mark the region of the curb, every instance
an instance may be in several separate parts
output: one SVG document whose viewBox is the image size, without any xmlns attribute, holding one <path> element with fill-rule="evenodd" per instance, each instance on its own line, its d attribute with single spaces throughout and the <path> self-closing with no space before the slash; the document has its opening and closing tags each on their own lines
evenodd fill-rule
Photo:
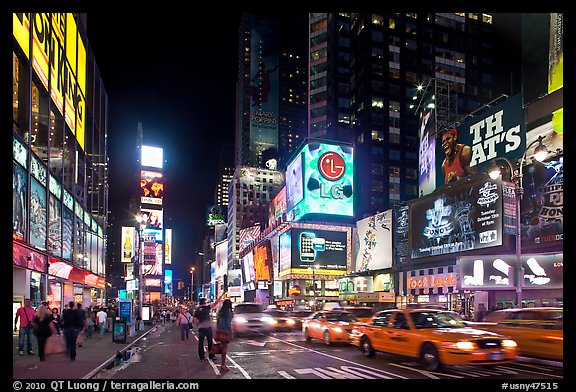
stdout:
<svg viewBox="0 0 576 392">
<path fill-rule="evenodd" d="M 84 376 L 80 379 L 90 379 L 100 372 L 101 372 L 103 368 L 107 366 L 110 362 L 114 360 L 117 354 L 118 353 L 114 353 L 112 356 L 100 365 Z M 144 333 L 139 337 L 129 344 L 120 350 L 118 352 L 122 353 L 128 349 L 141 339 L 151 332 L 155 330 L 158 326 L 159 325 L 155 325 L 149 330 Z"/>
</svg>

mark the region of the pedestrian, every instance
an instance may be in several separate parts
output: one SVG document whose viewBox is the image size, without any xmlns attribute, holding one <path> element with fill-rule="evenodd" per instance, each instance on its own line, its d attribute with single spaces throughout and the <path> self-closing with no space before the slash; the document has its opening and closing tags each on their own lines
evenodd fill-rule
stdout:
<svg viewBox="0 0 576 392">
<path fill-rule="evenodd" d="M 79 315 L 81 324 L 81 327 L 78 334 L 77 340 L 77 344 L 79 347 L 83 347 L 83 335 L 85 331 L 87 326 L 86 321 L 86 313 L 81 303 L 78 303 L 76 309 Z"/>
<path fill-rule="evenodd" d="M 93 333 L 94 325 L 94 318 L 95 316 L 92 307 L 88 307 L 85 314 L 86 318 L 86 337 L 87 339 L 91 339 Z"/>
<path fill-rule="evenodd" d="M 72 361 L 75 361 L 76 357 L 76 345 L 78 334 L 82 327 L 82 323 L 80 319 L 80 315 L 74 307 L 74 302 L 70 300 L 69 306 L 62 314 L 62 324 L 66 343 L 67 353 Z"/>
<path fill-rule="evenodd" d="M 116 313 L 113 307 L 111 306 L 109 306 L 106 312 L 107 316 L 106 321 L 106 331 L 111 332 L 112 332 L 112 327 L 113 321 L 116 316 Z"/>
<path fill-rule="evenodd" d="M 165 324 L 166 320 L 166 311 L 164 308 L 161 313 L 162 323 Z"/>
<path fill-rule="evenodd" d="M 215 359 L 215 355 L 211 353 L 213 342 L 213 335 L 210 316 L 211 306 L 206 304 L 206 300 L 203 296 L 199 301 L 199 306 L 194 312 L 193 322 L 198 328 L 198 356 L 201 361 L 205 361 L 204 339 L 208 340 L 207 341 L 209 357 L 211 360 Z"/>
<path fill-rule="evenodd" d="M 99 335 L 101 339 L 104 335 L 105 330 L 106 326 L 107 314 L 104 309 L 105 308 L 101 308 L 99 312 L 96 314 L 96 318 L 98 323 L 99 331 Z"/>
<path fill-rule="evenodd" d="M 176 324 L 180 326 L 181 334 L 181 340 L 184 340 L 184 338 L 189 339 L 190 330 L 190 326 L 189 325 L 192 321 L 192 317 L 188 311 L 185 307 L 182 307 L 182 309 L 177 318 Z"/>
<path fill-rule="evenodd" d="M 48 307 L 44 305 L 40 305 L 37 309 L 34 318 L 33 317 L 34 333 L 38 342 L 38 352 L 40 361 L 45 361 L 45 350 L 47 339 L 52 335 L 52 331 L 50 325 L 53 320 L 51 313 Z"/>
<path fill-rule="evenodd" d="M 59 309 L 57 307 L 53 307 L 55 308 L 52 308 L 52 315 L 54 323 L 54 326 L 56 329 L 57 334 L 60 334 L 61 330 L 61 317 L 59 313 Z"/>
<path fill-rule="evenodd" d="M 230 300 L 226 299 L 223 303 L 220 309 L 217 314 L 216 327 L 216 331 L 215 335 L 214 340 L 222 344 L 221 357 L 221 370 L 228 371 L 229 369 L 226 365 L 226 357 L 228 344 L 230 343 L 232 335 L 232 318 L 233 314 L 232 309 L 232 304 Z"/>
<path fill-rule="evenodd" d="M 27 298 L 24 301 L 24 305 L 17 310 L 14 322 L 14 331 L 19 332 L 18 349 L 20 355 L 24 355 L 24 341 L 26 338 L 27 352 L 30 355 L 35 355 L 32 348 L 32 338 L 31 340 L 32 330 L 33 326 L 32 321 L 35 315 L 35 311 L 31 304 L 31 299 Z M 18 321 L 20 321 L 20 325 L 19 330 L 17 328 Z"/>
</svg>

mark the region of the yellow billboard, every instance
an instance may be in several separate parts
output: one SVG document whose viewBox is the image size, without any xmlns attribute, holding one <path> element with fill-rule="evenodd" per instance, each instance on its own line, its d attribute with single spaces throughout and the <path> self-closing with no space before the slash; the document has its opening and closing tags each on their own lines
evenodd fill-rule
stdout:
<svg viewBox="0 0 576 392">
<path fill-rule="evenodd" d="M 35 13 L 33 19 L 33 40 L 32 61 L 32 65 L 34 69 L 44 85 L 48 92 L 49 59 L 50 48 L 51 44 L 50 39 L 50 25 L 49 14 L 43 13 Z"/>
<path fill-rule="evenodd" d="M 134 245 L 135 237 L 135 227 L 130 227 L 122 226 L 121 235 L 121 241 L 122 247 L 121 251 L 122 257 L 121 262 L 132 262 L 132 259 L 135 255 L 135 249 Z"/>
<path fill-rule="evenodd" d="M 13 13 L 13 35 L 16 39 L 19 45 L 25 54 L 26 58 L 29 58 L 29 50 L 30 28 L 30 13 Z"/>
<path fill-rule="evenodd" d="M 50 60 L 50 74 L 51 78 L 50 85 L 51 85 L 50 94 L 53 101 L 61 114 L 63 114 L 63 104 L 64 82 L 63 65 L 65 61 L 64 50 L 64 36 L 63 32 L 65 28 L 63 15 L 66 14 L 53 13 L 52 16 L 52 51 L 51 49 L 52 56 Z"/>
</svg>

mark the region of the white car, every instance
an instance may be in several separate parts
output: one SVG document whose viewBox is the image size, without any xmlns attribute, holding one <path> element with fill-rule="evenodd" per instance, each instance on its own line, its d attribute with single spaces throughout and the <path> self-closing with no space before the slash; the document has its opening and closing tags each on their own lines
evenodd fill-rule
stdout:
<svg viewBox="0 0 576 392">
<path fill-rule="evenodd" d="M 235 336 L 239 336 L 242 334 L 254 332 L 269 332 L 271 329 L 273 321 L 272 317 L 265 314 L 261 304 L 252 302 L 237 303 L 233 308 L 232 331 Z"/>
</svg>

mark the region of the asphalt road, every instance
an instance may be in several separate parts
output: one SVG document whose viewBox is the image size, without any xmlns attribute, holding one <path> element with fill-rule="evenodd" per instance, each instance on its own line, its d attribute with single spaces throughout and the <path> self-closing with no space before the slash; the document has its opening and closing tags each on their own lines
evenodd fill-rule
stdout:
<svg viewBox="0 0 576 392">
<path fill-rule="evenodd" d="M 197 331 L 193 330 L 188 340 L 181 341 L 179 329 L 171 325 L 160 325 L 144 339 L 140 340 L 134 349 L 131 360 L 110 370 L 105 370 L 94 379 L 134 380 L 177 379 L 196 380 L 219 379 L 284 380 L 304 379 L 309 380 L 399 380 L 472 380 L 476 383 L 492 379 L 499 387 L 501 383 L 527 380 L 536 383 L 550 383 L 549 388 L 540 385 L 539 389 L 556 389 L 553 383 L 561 384 L 564 380 L 562 364 L 522 358 L 516 363 L 490 367 L 468 366 L 455 366 L 432 372 L 423 370 L 414 359 L 380 353 L 373 358 L 365 358 L 355 346 L 343 344 L 328 346 L 317 340 L 306 342 L 301 332 L 280 332 L 267 335 L 258 334 L 236 338 L 230 343 L 227 364 L 231 371 L 220 372 L 220 356 L 214 361 L 200 362 L 197 353 Z"/>
</svg>

